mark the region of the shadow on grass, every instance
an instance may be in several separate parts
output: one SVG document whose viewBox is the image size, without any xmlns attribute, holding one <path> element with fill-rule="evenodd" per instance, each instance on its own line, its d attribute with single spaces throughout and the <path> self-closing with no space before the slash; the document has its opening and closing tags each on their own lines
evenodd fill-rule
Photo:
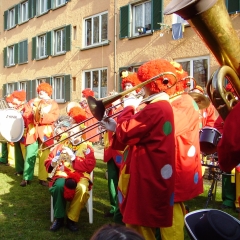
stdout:
<svg viewBox="0 0 240 240">
<path fill-rule="evenodd" d="M 56 232 L 50 232 L 49 228 L 51 224 L 50 219 L 50 194 L 47 187 L 40 185 L 36 176 L 34 178 L 30 185 L 23 187 L 19 186 L 19 185 L 23 177 L 14 175 L 15 169 L 4 165 L 0 165 L 0 222 L 1 228 L 0 235 L 0 239 L 25 239 L 23 240 L 32 239 L 64 239 L 62 240 L 72 239 L 89 240 L 95 230 L 104 224 L 111 222 L 111 219 L 105 219 L 103 216 L 105 209 L 109 208 L 109 204 L 107 186 L 107 180 L 105 179 L 105 172 L 106 164 L 99 160 L 98 159 L 97 165 L 94 171 L 93 202 L 94 213 L 93 214 L 93 224 L 89 224 L 88 214 L 86 209 L 82 210 L 78 224 L 80 229 L 77 233 L 73 233 L 68 230 L 69 229 L 63 228 Z"/>
</svg>

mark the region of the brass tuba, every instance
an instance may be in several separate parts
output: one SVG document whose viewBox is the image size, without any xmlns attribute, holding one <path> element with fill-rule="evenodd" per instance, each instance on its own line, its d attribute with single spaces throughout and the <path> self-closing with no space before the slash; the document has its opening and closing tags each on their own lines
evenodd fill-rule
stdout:
<svg viewBox="0 0 240 240">
<path fill-rule="evenodd" d="M 164 13 L 165 15 L 176 13 L 184 19 L 187 20 L 190 25 L 200 37 L 215 57 L 221 67 L 213 73 L 207 84 L 207 92 L 213 104 L 223 119 L 225 119 L 232 108 L 236 103 L 235 96 L 227 92 L 224 86 L 227 78 L 235 90 L 236 97 L 240 98 L 240 83 L 239 79 L 240 75 L 240 54 L 239 39 L 232 25 L 232 23 L 226 8 L 224 0 L 201 0 L 197 1 L 189 0 L 182 0 L 176 1 L 172 0 L 169 5 L 165 8 Z"/>
</svg>

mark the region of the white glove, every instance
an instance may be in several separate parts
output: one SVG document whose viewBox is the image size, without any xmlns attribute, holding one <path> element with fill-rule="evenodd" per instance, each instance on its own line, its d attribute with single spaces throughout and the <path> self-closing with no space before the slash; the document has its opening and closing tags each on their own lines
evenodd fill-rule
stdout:
<svg viewBox="0 0 240 240">
<path fill-rule="evenodd" d="M 109 131 L 115 132 L 116 130 L 116 125 L 117 125 L 116 121 L 112 118 L 107 118 L 99 122 L 101 126 L 105 129 Z"/>
<path fill-rule="evenodd" d="M 57 165 L 57 161 L 59 160 L 59 156 L 55 156 L 52 160 L 51 162 L 51 166 L 54 167 Z"/>
<path fill-rule="evenodd" d="M 123 102 L 124 108 L 130 106 L 134 107 L 135 110 L 137 107 L 138 107 L 142 100 L 142 97 L 138 98 L 135 97 L 135 96 L 131 96 L 127 98 L 125 98 L 123 99 L 124 103 Z"/>
<path fill-rule="evenodd" d="M 76 157 L 74 153 L 71 149 L 67 147 L 63 147 L 62 153 L 63 151 L 63 153 L 67 153 L 69 156 L 72 162 L 73 161 L 74 161 Z"/>
</svg>

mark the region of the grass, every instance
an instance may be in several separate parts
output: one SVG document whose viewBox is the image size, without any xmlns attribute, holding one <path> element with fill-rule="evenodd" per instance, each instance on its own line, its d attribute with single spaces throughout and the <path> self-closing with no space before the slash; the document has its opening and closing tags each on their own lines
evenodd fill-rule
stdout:
<svg viewBox="0 0 240 240">
<path fill-rule="evenodd" d="M 95 230 L 104 224 L 111 222 L 111 219 L 107 219 L 103 217 L 104 212 L 110 208 L 109 204 L 107 186 L 107 181 L 105 177 L 106 164 L 99 160 L 97 160 L 97 165 L 94 171 L 93 203 L 94 211 L 93 224 L 89 224 L 87 209 L 82 210 L 79 222 L 80 231 L 76 233 L 72 233 L 68 229 L 64 228 L 56 232 L 50 232 L 49 228 L 51 224 L 50 219 L 50 195 L 47 187 L 44 187 L 38 184 L 38 180 L 36 176 L 31 184 L 26 187 L 20 187 L 21 176 L 14 176 L 15 171 L 13 167 L 10 167 L 0 164 L 0 224 L 1 228 L 0 235 L 0 239 L 22 239 L 26 240 L 30 239 L 43 240 L 52 240 L 57 239 L 66 240 L 70 239 L 89 240 Z M 204 185 L 205 190 L 203 194 L 186 203 L 190 207 L 190 211 L 206 208 L 205 207 L 207 192 L 210 186 L 210 181 L 206 181 Z M 218 186 L 215 206 L 214 208 L 219 208 L 221 204 L 221 187 Z M 227 212 L 237 218 L 237 214 L 232 209 Z M 185 240 L 190 239 L 185 233 Z M 208 207 L 212 208 L 212 202 L 211 201 Z"/>
</svg>

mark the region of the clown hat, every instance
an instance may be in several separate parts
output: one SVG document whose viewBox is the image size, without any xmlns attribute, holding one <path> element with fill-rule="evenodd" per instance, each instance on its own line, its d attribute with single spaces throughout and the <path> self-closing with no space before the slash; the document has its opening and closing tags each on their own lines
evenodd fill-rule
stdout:
<svg viewBox="0 0 240 240">
<path fill-rule="evenodd" d="M 41 83 L 37 88 L 37 93 L 39 93 L 41 91 L 45 91 L 48 95 L 49 96 L 53 95 L 52 94 L 52 89 L 51 85 L 45 82 Z"/>
<path fill-rule="evenodd" d="M 174 74 L 176 77 L 176 71 L 174 66 L 168 61 L 164 59 L 155 59 L 157 60 L 152 60 L 142 65 L 138 70 L 138 77 L 141 82 L 143 82 L 154 77 L 155 77 L 160 74 L 166 72 L 170 72 Z M 174 94 L 176 90 L 175 87 L 176 79 L 173 75 L 167 74 L 166 75 L 162 76 L 146 85 L 151 91 L 157 93 L 163 91 L 167 92 L 170 95 Z"/>
<path fill-rule="evenodd" d="M 74 123 L 79 123 L 87 119 L 85 111 L 80 107 L 76 106 L 73 107 L 69 110 L 68 115 L 76 122 Z"/>
<path fill-rule="evenodd" d="M 89 88 L 87 88 L 83 90 L 82 93 L 83 97 L 88 98 L 86 97 L 90 96 L 94 97 L 94 92 Z"/>
<path fill-rule="evenodd" d="M 12 93 L 12 97 L 18 99 L 20 101 L 25 101 L 26 99 L 26 92 L 23 90 L 18 90 L 20 91 L 15 91 Z"/>
</svg>

